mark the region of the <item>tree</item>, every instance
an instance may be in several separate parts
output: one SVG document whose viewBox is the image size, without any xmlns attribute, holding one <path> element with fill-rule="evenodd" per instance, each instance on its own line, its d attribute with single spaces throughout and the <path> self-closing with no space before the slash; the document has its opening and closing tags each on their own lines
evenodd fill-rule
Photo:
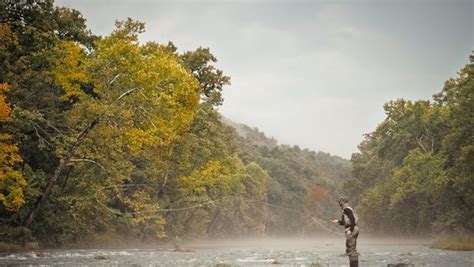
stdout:
<svg viewBox="0 0 474 267">
<path fill-rule="evenodd" d="M 61 156 L 61 160 L 54 173 L 48 180 L 48 184 L 42 196 L 30 213 L 26 225 L 31 224 L 36 214 L 48 197 L 64 170 L 71 162 L 86 161 L 103 166 L 106 170 L 102 173 L 108 177 L 103 185 L 111 186 L 135 182 L 137 166 L 134 162 L 140 162 L 141 166 L 156 166 L 162 158 L 160 154 L 165 153 L 186 129 L 194 116 L 197 106 L 199 88 L 194 78 L 178 65 L 174 57 L 158 48 L 138 45 L 138 34 L 144 31 L 143 24 L 130 20 L 119 22 L 113 34 L 98 41 L 93 52 L 89 55 L 80 51 L 78 46 L 66 41 L 64 45 L 64 59 L 57 60 L 61 67 L 55 68 L 57 81 L 65 90 L 64 99 L 78 98 L 67 115 L 70 136 L 65 138 L 67 142 L 58 144 L 57 154 Z M 120 190 L 113 192 L 121 204 L 137 213 L 134 219 L 142 213 L 133 210 L 147 203 L 153 206 L 153 189 L 145 189 L 135 190 Z M 153 184 L 158 182 L 159 178 L 146 177 L 146 183 Z M 133 204 L 135 200 L 141 203 L 140 206 Z"/>
<path fill-rule="evenodd" d="M 431 230 L 451 232 L 472 231 L 473 225 L 467 222 L 474 215 L 469 207 L 474 203 L 472 187 L 473 176 L 472 151 L 474 106 L 472 98 L 474 90 L 474 83 L 472 78 L 473 66 L 472 62 L 459 72 L 459 77 L 447 81 L 442 92 L 434 96 L 434 101 L 409 101 L 401 99 L 384 104 L 387 117 L 373 132 L 367 135 L 359 147 L 360 152 L 353 155 L 353 178 L 345 184 L 353 186 L 351 195 L 358 196 L 360 208 L 367 224 L 375 230 L 400 231 L 411 233 L 430 232 Z M 379 212 L 383 206 L 383 212 Z"/>
<path fill-rule="evenodd" d="M 12 89 L 8 91 L 8 99 L 13 105 L 10 123 L 1 125 L 2 131 L 11 133 L 12 142 L 17 143 L 19 156 L 23 159 L 22 166 L 28 181 L 41 177 L 46 173 L 52 173 L 58 160 L 55 154 L 55 145 L 65 129 L 64 121 L 65 112 L 71 105 L 58 98 L 63 92 L 61 87 L 55 84 L 53 74 L 54 62 L 57 55 L 57 45 L 63 40 L 78 42 L 90 48 L 94 37 L 86 30 L 85 21 L 79 12 L 65 8 L 55 8 L 52 0 L 40 1 L 34 1 L 1 1 L 0 6 L 0 33 L 2 40 L 0 47 L 0 59 L 2 66 L 0 73 L 0 82 L 9 84 Z M 44 185 L 43 181 L 36 181 L 27 185 L 24 191 L 27 197 L 37 193 L 35 186 Z M 8 221 L 16 216 L 1 213 L 2 217 Z M 29 209 L 32 203 L 28 201 L 22 210 Z M 24 216 L 24 212 L 20 211 L 17 215 Z"/>
<path fill-rule="evenodd" d="M 0 207 L 5 210 L 10 211 L 17 211 L 25 202 L 23 194 L 23 190 L 26 185 L 26 181 L 22 173 L 18 169 L 18 164 L 22 162 L 22 160 L 18 153 L 18 149 L 16 144 L 12 143 L 12 138 L 10 134 L 2 132 L 0 132 Z M 0 85 L 0 123 L 6 123 L 11 121 L 11 109 L 7 102 L 4 94 L 10 90 L 10 85 L 4 83 Z"/>
</svg>

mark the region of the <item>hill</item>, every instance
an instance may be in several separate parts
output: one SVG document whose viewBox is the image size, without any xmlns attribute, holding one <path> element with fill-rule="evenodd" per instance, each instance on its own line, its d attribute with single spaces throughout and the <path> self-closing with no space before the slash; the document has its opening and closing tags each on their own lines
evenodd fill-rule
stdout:
<svg viewBox="0 0 474 267">
<path fill-rule="evenodd" d="M 241 147 L 239 157 L 246 163 L 255 162 L 268 172 L 269 176 L 267 188 L 268 203 L 271 205 L 267 213 L 266 234 L 304 234 L 321 230 L 320 220 L 314 218 L 328 218 L 334 216 L 338 211 L 334 201 L 341 192 L 341 185 L 351 177 L 351 161 L 323 152 L 317 152 L 295 146 L 278 144 L 276 138 L 268 137 L 257 128 L 253 128 L 241 123 L 235 123 L 228 119 L 223 119 L 224 123 L 235 129 L 235 138 Z M 314 214 L 313 218 L 310 214 Z"/>
</svg>

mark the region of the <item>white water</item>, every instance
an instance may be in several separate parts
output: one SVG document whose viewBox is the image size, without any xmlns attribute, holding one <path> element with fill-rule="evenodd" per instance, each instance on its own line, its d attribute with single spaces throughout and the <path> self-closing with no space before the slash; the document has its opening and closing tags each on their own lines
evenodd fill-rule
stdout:
<svg viewBox="0 0 474 267">
<path fill-rule="evenodd" d="M 323 266 L 348 266 L 347 256 L 343 255 L 345 249 L 343 237 L 330 239 L 271 239 L 198 242 L 183 244 L 182 248 L 195 250 L 192 252 L 174 252 L 169 248 L 143 249 L 118 249 L 56 250 L 45 251 L 39 258 L 35 252 L 0 255 L 0 265 L 33 266 L 44 265 L 67 266 L 75 265 L 88 266 L 212 266 L 220 263 L 232 266 L 308 266 L 317 263 Z M 474 252 L 447 251 L 428 248 L 428 241 L 398 240 L 365 240 L 361 237 L 358 243 L 358 250 L 360 254 L 360 266 L 386 266 L 390 263 L 410 263 L 416 266 L 474 266 Z M 103 256 L 107 259 L 95 259 L 99 255 Z"/>
</svg>

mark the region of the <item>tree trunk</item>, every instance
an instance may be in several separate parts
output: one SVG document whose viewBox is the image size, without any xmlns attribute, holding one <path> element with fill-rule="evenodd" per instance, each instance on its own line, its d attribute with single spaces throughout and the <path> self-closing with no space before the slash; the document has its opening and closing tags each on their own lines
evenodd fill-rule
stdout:
<svg viewBox="0 0 474 267">
<path fill-rule="evenodd" d="M 24 225 L 28 227 L 31 225 L 38 214 L 41 208 L 41 207 L 48 198 L 54 185 L 66 167 L 70 160 L 75 154 L 76 150 L 83 141 L 89 132 L 96 126 L 100 119 L 94 119 L 87 127 L 80 132 L 75 141 L 68 150 L 66 154 L 60 161 L 60 163 L 48 181 L 45 189 L 43 193 L 36 202 L 34 207 L 32 208 Z"/>
<path fill-rule="evenodd" d="M 208 224 L 207 231 L 208 236 L 210 236 L 212 231 L 216 224 L 218 220 L 220 213 L 220 209 L 218 206 L 217 208 L 210 223 Z"/>
</svg>

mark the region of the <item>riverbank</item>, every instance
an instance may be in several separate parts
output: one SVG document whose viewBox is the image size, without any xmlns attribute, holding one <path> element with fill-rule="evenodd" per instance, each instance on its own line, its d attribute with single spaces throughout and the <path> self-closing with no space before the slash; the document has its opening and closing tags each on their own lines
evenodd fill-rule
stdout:
<svg viewBox="0 0 474 267">
<path fill-rule="evenodd" d="M 13 243 L 5 242 L 0 241 L 0 253 L 7 253 L 24 252 L 28 250 L 25 247 L 18 244 Z"/>
<path fill-rule="evenodd" d="M 434 241 L 430 246 L 431 248 L 447 250 L 462 251 L 474 251 L 474 236 L 467 236 L 463 237 L 456 237 L 444 238 Z"/>
</svg>

